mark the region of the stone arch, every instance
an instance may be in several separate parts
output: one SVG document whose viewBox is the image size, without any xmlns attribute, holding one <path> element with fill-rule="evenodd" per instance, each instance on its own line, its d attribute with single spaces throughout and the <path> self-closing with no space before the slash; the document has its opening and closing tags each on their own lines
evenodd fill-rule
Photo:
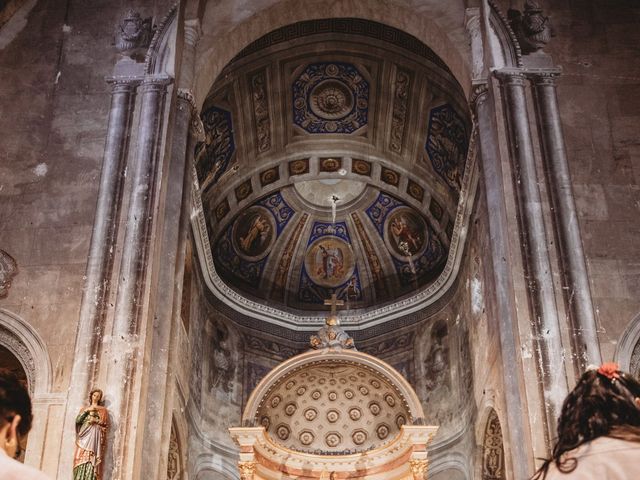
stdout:
<svg viewBox="0 0 640 480">
<path fill-rule="evenodd" d="M 619 363 L 622 369 L 628 371 L 638 377 L 640 376 L 640 313 L 638 313 L 631 321 L 621 336 L 614 356 L 615 360 Z"/>
<path fill-rule="evenodd" d="M 413 9 L 379 0 L 371 0 L 367 2 L 337 2 L 332 4 L 331 15 L 328 15 L 326 3 L 319 0 L 305 1 L 305 8 L 299 8 L 299 0 L 287 0 L 277 2 L 258 12 L 228 32 L 224 32 L 224 48 L 220 42 L 212 41 L 210 45 L 206 45 L 204 39 L 199 44 L 202 53 L 196 67 L 197 73 L 194 86 L 194 92 L 198 103 L 202 103 L 211 85 L 223 69 L 242 49 L 271 31 L 303 21 L 331 18 L 355 18 L 374 21 L 399 29 L 413 36 L 432 49 L 448 66 L 467 95 L 471 86 L 471 74 L 470 67 L 458 45 L 454 44 L 445 32 L 446 26 L 438 24 L 434 19 L 437 15 L 420 15 Z M 202 22 L 206 32 L 206 12 Z M 440 11 L 442 23 L 444 15 Z"/>
<path fill-rule="evenodd" d="M 44 342 L 37 332 L 25 321 L 14 313 L 4 309 L 0 309 L 0 344 L 8 349 L 20 362 L 26 374 L 30 393 L 34 397 L 41 396 L 51 391 L 52 370 L 49 356 Z"/>
<path fill-rule="evenodd" d="M 169 10 L 165 16 L 160 22 L 157 27 L 145 57 L 145 73 L 150 74 L 167 74 L 171 76 L 175 76 L 175 67 L 174 63 L 176 58 L 174 46 L 176 42 L 177 24 L 176 19 L 178 15 L 178 5 L 176 2 Z"/>
<path fill-rule="evenodd" d="M 505 465 L 505 458 L 501 422 L 495 409 L 489 408 L 486 420 L 482 444 L 482 452 L 481 463 L 482 467 L 481 476 L 482 480 L 503 480 L 506 478 Z"/>
</svg>

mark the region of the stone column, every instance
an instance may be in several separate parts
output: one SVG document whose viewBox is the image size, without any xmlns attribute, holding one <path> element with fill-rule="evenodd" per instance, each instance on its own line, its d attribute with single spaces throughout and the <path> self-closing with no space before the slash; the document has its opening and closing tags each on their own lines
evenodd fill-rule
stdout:
<svg viewBox="0 0 640 480">
<path fill-rule="evenodd" d="M 153 307 L 153 345 L 150 362 L 148 400 L 144 426 L 144 444 L 141 459 L 143 472 L 151 478 L 159 478 L 166 474 L 169 443 L 171 428 L 175 387 L 174 365 L 179 361 L 178 356 L 185 352 L 178 352 L 176 343 L 181 325 L 181 310 L 186 241 L 192 205 L 191 194 L 193 156 L 196 140 L 203 140 L 204 133 L 193 96 L 188 89 L 178 88 L 173 120 L 169 135 L 172 140 L 168 158 L 166 187 L 162 195 L 165 206 L 160 216 L 164 219 L 160 233 L 160 254 L 157 260 L 157 283 L 153 288 L 164 293 L 156 298 Z M 184 41 L 179 81 L 179 85 L 192 84 L 195 61 L 195 49 L 199 34 L 199 21 L 185 21 Z"/>
<path fill-rule="evenodd" d="M 541 198 L 529 123 L 529 119 L 525 91 L 526 76 L 518 69 L 504 69 L 496 72 L 501 84 L 506 118 L 510 141 L 510 148 L 516 177 L 515 184 L 519 199 L 519 214 L 525 247 L 525 267 L 527 271 L 529 295 L 533 310 L 537 342 L 539 373 L 543 388 L 547 425 L 547 441 L 555 436 L 556 424 L 564 399 L 569 391 L 565 371 L 565 360 L 560 335 L 560 328 L 542 208 Z"/>
<path fill-rule="evenodd" d="M 97 369 L 99 352 L 104 326 L 105 302 L 109 295 L 110 279 L 112 273 L 115 242 L 117 235 L 123 188 L 125 159 L 127 155 L 131 120 L 134 104 L 135 90 L 140 81 L 138 77 L 117 77 L 106 79 L 112 88 L 107 132 L 96 212 L 85 276 L 86 278 L 81 306 L 69 392 L 65 416 L 64 431 L 69 433 L 62 436 L 62 455 L 60 459 L 58 475 L 61 479 L 70 475 L 74 444 L 75 418 L 80 408 L 88 402 L 88 392 L 94 385 Z"/>
<path fill-rule="evenodd" d="M 107 450 L 105 471 L 111 472 L 110 478 L 121 480 L 133 477 L 133 454 L 137 444 L 138 420 L 142 375 L 145 365 L 146 320 L 144 313 L 147 301 L 146 288 L 148 280 L 148 262 L 156 194 L 155 190 L 160 133 L 162 126 L 164 102 L 167 86 L 172 80 L 166 76 L 148 76 L 142 81 L 140 89 L 141 105 L 137 150 L 131 166 L 131 194 L 126 217 L 122 256 L 119 274 L 110 350 L 105 359 L 108 363 L 107 380 L 105 387 L 105 396 L 110 403 L 109 408 L 113 420 L 107 441 L 111 448 Z"/>
<path fill-rule="evenodd" d="M 556 213 L 555 217 L 560 244 L 565 277 L 568 289 L 564 293 L 572 314 L 580 370 L 589 364 L 601 364 L 601 356 L 597 333 L 597 329 L 580 230 L 572 188 L 571 180 L 557 101 L 555 77 L 559 75 L 559 71 L 546 71 L 529 75 L 533 85 L 534 98 L 546 166 Z"/>
<path fill-rule="evenodd" d="M 510 440 L 509 445 L 512 469 L 514 478 L 527 478 L 533 469 L 530 441 L 530 434 L 527 424 L 528 413 L 525 407 L 526 401 L 522 393 L 524 383 L 521 360 L 519 354 L 519 339 L 510 260 L 511 256 L 508 238 L 509 227 L 505 203 L 505 194 L 503 182 L 503 175 L 497 141 L 495 119 L 490 101 L 491 98 L 486 83 L 475 87 L 471 103 L 476 118 L 484 187 L 487 203 L 491 253 L 494 280 L 500 341 L 505 390 L 506 416 L 507 427 L 505 433 Z"/>
</svg>

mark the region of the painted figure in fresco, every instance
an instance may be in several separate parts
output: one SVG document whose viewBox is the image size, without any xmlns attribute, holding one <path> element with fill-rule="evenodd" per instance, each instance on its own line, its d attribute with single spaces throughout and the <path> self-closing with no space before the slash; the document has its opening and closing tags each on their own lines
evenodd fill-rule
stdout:
<svg viewBox="0 0 640 480">
<path fill-rule="evenodd" d="M 360 295 L 360 291 L 358 287 L 358 283 L 355 275 L 351 277 L 351 278 L 346 288 L 346 296 L 348 300 L 354 301 L 358 299 Z"/>
<path fill-rule="evenodd" d="M 213 359 L 211 373 L 211 389 L 219 388 L 223 391 L 229 394 L 232 390 L 232 381 L 235 370 L 232 360 L 231 352 L 227 347 L 229 336 L 228 330 L 222 325 L 217 325 L 213 333 L 212 346 L 212 355 Z"/>
<path fill-rule="evenodd" d="M 321 261 L 320 266 L 317 273 L 324 279 L 340 278 L 343 274 L 344 266 L 344 256 L 342 251 L 339 247 L 327 248 L 322 245 L 319 245 Z"/>
<path fill-rule="evenodd" d="M 420 249 L 422 245 L 422 237 L 413 224 L 407 217 L 405 214 L 400 214 L 391 221 L 390 228 L 399 250 L 407 256 L 411 256 L 417 253 Z"/>
<path fill-rule="evenodd" d="M 438 321 L 433 327 L 431 333 L 431 339 L 433 343 L 425 361 L 425 384 L 428 390 L 432 390 L 437 388 L 445 382 L 448 374 L 448 362 L 449 350 L 446 344 L 446 338 L 448 334 L 448 330 L 447 326 L 444 322 Z"/>
<path fill-rule="evenodd" d="M 108 413 L 106 408 L 100 405 L 104 393 L 99 389 L 93 389 L 90 393 L 90 406 L 81 409 L 76 419 L 76 446 L 73 464 L 73 480 L 100 480 L 102 476 L 102 463 L 108 420 Z"/>
<path fill-rule="evenodd" d="M 261 249 L 268 240 L 270 231 L 270 226 L 267 220 L 262 215 L 258 214 L 253 217 L 251 224 L 245 236 L 240 237 L 240 247 L 247 255 L 254 255 L 261 250 Z"/>
</svg>

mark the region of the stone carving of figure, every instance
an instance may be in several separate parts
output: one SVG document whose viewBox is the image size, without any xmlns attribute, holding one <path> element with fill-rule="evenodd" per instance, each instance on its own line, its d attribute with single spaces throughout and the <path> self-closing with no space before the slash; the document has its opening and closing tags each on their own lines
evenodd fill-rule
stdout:
<svg viewBox="0 0 640 480">
<path fill-rule="evenodd" d="M 106 408 L 100 405 L 104 393 L 99 389 L 93 389 L 90 393 L 90 406 L 81 409 L 76 419 L 76 446 L 73 464 L 73 480 L 102 480 L 102 463 L 108 420 L 108 413 Z"/>
</svg>

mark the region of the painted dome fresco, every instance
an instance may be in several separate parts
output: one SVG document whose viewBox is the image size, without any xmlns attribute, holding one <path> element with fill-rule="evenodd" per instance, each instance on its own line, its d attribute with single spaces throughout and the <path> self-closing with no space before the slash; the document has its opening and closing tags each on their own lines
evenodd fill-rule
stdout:
<svg viewBox="0 0 640 480">
<path fill-rule="evenodd" d="M 324 300 L 335 294 L 356 312 L 405 298 L 432 286 L 446 268 L 461 221 L 458 208 L 469 187 L 471 122 L 462 90 L 440 58 L 413 37 L 380 24 L 347 19 L 303 23 L 294 28 L 273 32 L 245 48 L 225 69 L 213 85 L 200 113 L 205 136 L 195 147 L 196 201 L 200 216 L 197 232 L 200 236 L 203 270 L 218 291 L 230 288 L 237 304 L 238 296 L 290 313 L 326 310 Z"/>
<path fill-rule="evenodd" d="M 297 309 L 322 309 L 326 299 L 335 294 L 352 308 L 361 308 L 393 299 L 433 280 L 443 268 L 447 254 L 446 233 L 438 230 L 432 217 L 421 213 L 418 209 L 389 193 L 356 181 L 335 179 L 321 179 L 297 183 L 292 186 L 278 190 L 250 204 L 234 217 L 217 235 L 212 247 L 216 269 L 225 281 L 251 295 Z"/>
</svg>

